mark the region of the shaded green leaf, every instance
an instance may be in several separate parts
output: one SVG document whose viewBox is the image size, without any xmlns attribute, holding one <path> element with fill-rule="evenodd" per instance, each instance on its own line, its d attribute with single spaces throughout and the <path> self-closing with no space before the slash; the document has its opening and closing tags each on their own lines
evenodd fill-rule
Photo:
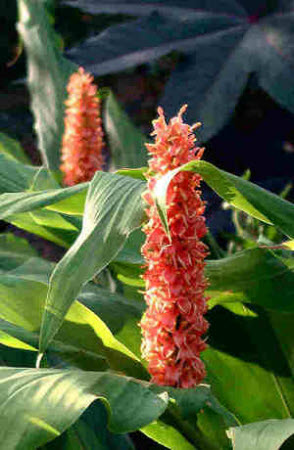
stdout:
<svg viewBox="0 0 294 450">
<path fill-rule="evenodd" d="M 30 188 L 34 178 L 39 170 L 39 168 L 27 165 L 10 158 L 1 152 L 0 157 L 0 193 L 9 192 L 16 192 L 23 191 Z"/>
<path fill-rule="evenodd" d="M 30 164 L 30 160 L 29 159 L 23 150 L 21 146 L 18 141 L 10 137 L 4 133 L 0 133 L 0 152 L 1 154 L 5 154 L 8 158 L 11 158 L 20 162 L 24 164 Z"/>
<path fill-rule="evenodd" d="M 64 111 L 64 102 L 66 95 L 66 86 L 68 78 L 72 72 L 76 70 L 76 66 L 63 58 L 57 46 L 56 37 L 49 21 L 49 17 L 46 10 L 46 4 L 44 1 L 28 0 L 18 0 L 19 16 L 18 30 L 22 39 L 27 53 L 28 75 L 28 83 L 31 96 L 31 104 L 35 119 L 35 128 L 38 138 L 39 147 L 45 165 L 54 171 L 59 169 L 60 161 L 59 157 L 60 145 L 64 127 L 63 121 Z"/>
<path fill-rule="evenodd" d="M 104 111 L 104 124 L 111 151 L 111 167 L 117 169 L 126 167 L 131 168 L 136 168 L 146 164 L 147 156 L 147 152 L 144 144 L 147 140 L 143 135 L 132 123 L 115 99 L 114 95 L 110 92 L 105 102 Z"/>
<path fill-rule="evenodd" d="M 217 260 L 206 261 L 206 275 L 209 280 L 209 284 L 208 293 L 211 297 L 210 302 L 210 306 L 232 302 L 240 301 L 248 303 L 253 303 L 271 309 L 287 312 L 292 312 L 294 307 L 293 303 L 294 285 L 294 260 L 291 267 L 285 263 L 271 251 L 261 248 L 254 248 L 239 252 L 232 256 Z"/>
<path fill-rule="evenodd" d="M 5 271 L 13 269 L 22 264 L 30 258 L 36 256 L 36 252 L 29 244 L 25 239 L 16 236 L 11 233 L 2 233 L 0 236 L 0 270 L 5 270 Z"/>
</svg>

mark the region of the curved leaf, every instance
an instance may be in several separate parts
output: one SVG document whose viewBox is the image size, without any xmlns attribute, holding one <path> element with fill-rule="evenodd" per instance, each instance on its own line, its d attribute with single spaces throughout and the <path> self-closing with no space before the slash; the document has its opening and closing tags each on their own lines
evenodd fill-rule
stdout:
<svg viewBox="0 0 294 450">
<path fill-rule="evenodd" d="M 260 86 L 266 91 L 282 106 L 286 108 L 292 113 L 294 113 L 294 88 L 292 79 L 294 60 L 294 48 L 293 44 L 294 34 L 294 13 L 290 14 L 278 14 L 267 17 L 261 21 L 258 27 L 252 31 L 251 42 L 255 47 L 257 61 L 256 64 L 256 70 Z"/>
<path fill-rule="evenodd" d="M 272 193 L 252 183 L 241 178 L 219 169 L 208 162 L 207 161 L 192 161 L 170 172 L 158 180 L 154 195 L 163 224 L 168 233 L 166 202 L 166 195 L 169 184 L 173 177 L 180 171 L 190 171 L 199 173 L 208 185 L 221 197 L 226 201 L 235 207 L 260 220 L 267 223 L 273 224 L 289 237 L 294 237 L 294 205 Z"/>
<path fill-rule="evenodd" d="M 21 146 L 17 140 L 13 139 L 7 135 L 3 133 L 0 132 L 0 154 L 4 154 L 8 157 L 16 160 L 24 164 L 30 164 L 30 160 L 29 159 L 23 150 Z"/>
<path fill-rule="evenodd" d="M 9 192 L 16 192 L 23 191 L 29 189 L 35 177 L 40 168 L 27 165 L 17 161 L 2 153 L 0 155 L 0 193 Z"/>
<path fill-rule="evenodd" d="M 95 399 L 103 399 L 109 409 L 109 426 L 112 431 L 120 433 L 132 431 L 146 425 L 159 417 L 167 407 L 167 395 L 157 395 L 151 392 L 148 385 L 140 383 L 133 379 L 113 374 L 72 370 L 19 369 L 5 368 L 0 368 L 0 379 L 1 383 L 0 396 L 1 427 L 0 432 L 1 445 L 7 450 L 13 450 L 17 449 L 28 450 L 39 446 L 56 437 L 73 423 Z"/>
<path fill-rule="evenodd" d="M 130 178 L 102 172 L 97 172 L 90 185 L 87 196 L 82 231 L 75 243 L 57 265 L 51 277 L 40 337 L 40 351 L 43 352 L 59 328 L 69 307 L 75 299 L 83 284 L 91 279 L 94 275 L 100 271 L 112 260 L 122 247 L 127 237 L 132 230 L 140 225 L 142 215 L 141 194 L 145 186 L 144 182 Z"/>
<path fill-rule="evenodd" d="M 211 297 L 209 302 L 210 306 L 238 301 L 256 304 L 274 310 L 286 312 L 293 312 L 294 307 L 293 303 L 294 287 L 294 260 L 291 268 L 287 265 L 271 251 L 260 248 L 253 248 L 235 254 L 229 257 L 213 261 L 207 260 L 206 265 L 206 275 L 209 280 L 209 287 L 207 292 Z"/>
<path fill-rule="evenodd" d="M 234 450 L 246 450 L 250 448 L 250 450 L 278 450 L 286 439 L 288 439 L 294 432 L 294 419 L 287 419 L 283 420 L 270 420 L 249 424 L 235 428 L 229 428 L 228 435 L 232 440 Z"/>
<path fill-rule="evenodd" d="M 17 267 L 22 264 L 30 258 L 36 256 L 36 252 L 29 244 L 25 239 L 16 236 L 11 233 L 2 233 L 0 236 L 0 270 L 11 270 Z"/>
<path fill-rule="evenodd" d="M 114 95 L 110 92 L 105 102 L 104 111 L 104 124 L 111 151 L 111 167 L 117 169 L 126 167 L 131 168 L 136 168 L 146 164 L 147 156 L 147 152 L 145 146 L 146 139 L 143 135 L 132 123 L 115 99 Z"/>
<path fill-rule="evenodd" d="M 111 368 L 142 379 L 146 378 L 147 373 L 131 349 L 138 346 L 138 336 L 140 342 L 140 331 L 137 324 L 142 311 L 140 307 L 120 296 L 95 287 L 96 290 L 87 288 L 81 297 L 85 304 L 74 302 L 67 314 L 56 340 L 50 346 L 49 351 L 62 354 L 62 358 L 88 371 L 90 363 L 101 370 L 101 355 L 107 359 Z M 1 343 L 18 348 L 24 347 L 11 338 L 17 339 L 35 348 L 47 293 L 49 276 L 54 266 L 41 258 L 31 258 L 25 263 L 14 269 L 0 275 L 0 316 L 8 325 L 3 322 L 3 334 L 1 338 Z M 110 317 L 115 305 L 120 307 L 120 319 L 119 323 L 114 324 L 114 317 Z M 65 344 L 66 348 L 60 346 L 60 342 Z M 125 344 L 131 343 L 129 350 Z M 16 330 L 13 324 L 22 329 Z M 107 300 L 110 304 L 107 309 Z M 95 294 L 93 301 L 93 291 Z"/>
<path fill-rule="evenodd" d="M 62 135 L 64 126 L 63 122 L 64 110 L 64 102 L 66 94 L 66 86 L 68 78 L 72 72 L 76 70 L 76 66 L 63 58 L 60 51 L 57 47 L 56 37 L 52 28 L 49 22 L 49 17 L 46 10 L 46 2 L 37 0 L 18 0 L 19 14 L 18 30 L 22 39 L 27 53 L 28 71 L 28 81 L 31 97 L 32 108 L 35 119 L 35 127 L 38 138 L 39 146 L 44 163 L 47 167 L 53 170 L 58 170 L 60 163 L 59 154 Z"/>
<path fill-rule="evenodd" d="M 3 221 L 13 215 L 26 212 L 32 211 L 36 209 L 50 206 L 55 204 L 57 210 L 66 211 L 67 214 L 76 214 L 76 211 L 80 213 L 83 208 L 83 202 L 88 184 L 84 183 L 68 188 L 34 192 L 28 192 L 8 193 L 0 195 L 0 217 Z M 72 196 L 73 198 L 69 201 Z"/>
<path fill-rule="evenodd" d="M 222 15 L 200 11 L 195 11 L 192 19 L 173 17 L 168 18 L 157 13 L 153 13 L 148 16 L 127 23 L 114 26 L 106 30 L 97 36 L 91 37 L 78 46 L 71 49 L 67 52 L 67 56 L 73 61 L 77 61 L 97 76 L 103 75 L 108 73 L 121 71 L 131 67 L 151 61 L 176 50 L 186 53 L 194 52 L 199 39 L 206 33 L 214 33 L 238 25 L 242 22 L 234 16 Z"/>
<path fill-rule="evenodd" d="M 165 87 L 164 94 L 160 101 L 168 115 L 172 117 L 183 104 L 188 104 L 187 121 L 192 123 L 200 121 L 204 125 L 197 131 L 201 141 L 206 141 L 219 131 L 229 118 L 246 84 L 252 68 L 252 60 L 246 46 L 246 32 L 248 28 L 247 24 L 216 33 L 204 35 L 197 40 L 197 47 L 194 54 L 187 56 L 185 60 L 181 61 L 171 75 Z"/>
</svg>

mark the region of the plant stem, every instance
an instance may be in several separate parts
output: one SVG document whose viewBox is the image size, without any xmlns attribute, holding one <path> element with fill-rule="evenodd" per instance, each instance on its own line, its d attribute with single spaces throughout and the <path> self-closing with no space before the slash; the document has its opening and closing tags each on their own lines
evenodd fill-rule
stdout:
<svg viewBox="0 0 294 450">
<path fill-rule="evenodd" d="M 186 439 L 195 447 L 195 450 L 219 450 L 215 446 L 210 443 L 196 424 L 192 425 L 187 421 L 181 418 L 178 413 L 174 408 L 171 404 L 167 412 L 167 416 L 170 416 L 172 421 L 177 427 L 181 432 Z"/>
</svg>

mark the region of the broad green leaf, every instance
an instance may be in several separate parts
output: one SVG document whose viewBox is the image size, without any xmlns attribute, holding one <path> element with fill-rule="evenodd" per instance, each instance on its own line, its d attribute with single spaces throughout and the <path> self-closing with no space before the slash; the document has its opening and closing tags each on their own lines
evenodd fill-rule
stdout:
<svg viewBox="0 0 294 450">
<path fill-rule="evenodd" d="M 140 430 L 141 432 L 165 447 L 172 450 L 195 450 L 195 446 L 190 443 L 175 427 L 171 426 L 160 420 L 157 420 L 147 425 Z"/>
<path fill-rule="evenodd" d="M 270 322 L 262 309 L 258 308 L 257 312 L 252 312 L 242 304 L 235 304 L 234 313 L 220 307 L 216 307 L 207 314 L 207 318 L 210 323 L 209 340 L 210 348 L 201 354 L 206 366 L 208 375 L 207 380 L 212 386 L 213 393 L 223 405 L 237 417 L 241 424 L 275 418 L 281 419 L 293 416 L 294 392 L 294 384 L 287 358 L 282 353 L 280 343 L 275 334 Z M 251 393 L 249 398 L 247 392 Z"/>
<path fill-rule="evenodd" d="M 52 28 L 49 22 L 49 17 L 46 10 L 46 3 L 43 1 L 29 0 L 18 0 L 19 16 L 18 30 L 21 36 L 27 53 L 28 75 L 28 83 L 31 96 L 31 104 L 35 119 L 35 128 L 38 138 L 39 147 L 45 166 L 55 171 L 59 169 L 60 161 L 59 157 L 60 145 L 64 127 L 64 102 L 66 95 L 66 86 L 68 78 L 72 72 L 76 71 L 76 66 L 63 58 L 57 46 L 56 37 Z"/>
<path fill-rule="evenodd" d="M 4 133 L 0 133 L 0 152 L 1 154 L 5 154 L 8 158 L 11 158 L 20 162 L 24 164 L 30 164 L 30 160 L 29 159 L 23 150 L 21 146 L 18 141 L 10 137 Z"/>
<path fill-rule="evenodd" d="M 60 210 L 69 214 L 75 214 L 77 210 L 79 213 L 83 207 L 83 203 L 81 203 L 85 195 L 87 184 L 80 184 L 72 187 L 61 189 L 55 189 L 43 191 L 8 193 L 0 195 L 0 219 L 5 220 L 11 216 L 17 214 L 32 211 L 36 209 L 43 208 L 48 206 L 55 205 L 57 208 L 51 207 L 55 210 Z M 78 193 L 80 196 L 76 197 Z"/>
<path fill-rule="evenodd" d="M 252 69 L 253 60 L 247 46 L 247 34 L 248 24 L 242 26 L 228 27 L 223 31 L 217 32 L 198 39 L 195 46 L 195 52 L 186 56 L 177 66 L 170 76 L 165 86 L 163 95 L 160 102 L 169 117 L 173 117 L 182 104 L 188 104 L 187 113 L 185 119 L 188 123 L 194 123 L 199 121 L 204 125 L 196 132 L 202 142 L 206 142 L 220 130 L 229 119 L 241 94 L 245 87 Z"/>
<path fill-rule="evenodd" d="M 122 434 L 115 434 L 110 432 L 107 428 L 107 423 L 108 415 L 105 406 L 100 402 L 94 402 L 89 407 L 75 423 L 69 428 L 62 435 L 45 445 L 42 449 L 47 450 L 94 450 L 135 450 L 130 438 L 126 435 Z"/>
<path fill-rule="evenodd" d="M 55 340 L 50 343 L 49 350 L 49 358 L 53 355 L 57 356 L 60 358 L 72 367 L 76 367 L 83 370 L 97 370 L 101 371 L 106 370 L 109 366 L 105 358 L 98 354 L 80 347 L 68 344 L 65 344 L 61 341 Z M 10 323 L 0 318 L 0 343 L 10 348 L 14 348 L 22 350 L 27 350 L 38 353 L 37 352 L 39 337 L 38 333 L 32 332 L 16 325 Z M 18 366 L 22 367 L 21 360 L 18 361 Z"/>
<path fill-rule="evenodd" d="M 79 232 L 79 228 L 76 223 L 75 225 L 70 217 L 44 209 L 39 209 L 31 212 L 16 214 L 9 217 L 8 221 L 19 228 L 23 229 L 55 243 L 63 247 L 68 248 L 75 240 Z"/>
<path fill-rule="evenodd" d="M 281 446 L 294 432 L 294 419 L 274 420 L 269 420 L 245 425 L 235 428 L 229 428 L 228 435 L 232 440 L 234 450 L 257 450 L 278 450 Z"/>
<path fill-rule="evenodd" d="M 109 408 L 109 426 L 112 431 L 121 433 L 135 430 L 148 424 L 155 420 L 163 413 L 167 406 L 167 395 L 157 395 L 151 392 L 147 384 L 142 384 L 134 379 L 108 373 L 88 372 L 73 370 L 22 369 L 0 368 L 0 379 L 1 383 L 0 394 L 1 425 L 0 435 L 1 445 L 7 450 L 13 450 L 17 449 L 28 450 L 39 446 L 56 437 L 77 420 L 83 411 L 96 399 L 102 399 Z"/>
<path fill-rule="evenodd" d="M 105 128 L 111 151 L 111 167 L 117 169 L 126 167 L 131 168 L 136 168 L 146 164 L 147 152 L 144 144 L 147 140 L 143 135 L 132 123 L 115 99 L 114 95 L 110 92 L 105 103 L 104 112 Z"/>
<path fill-rule="evenodd" d="M 116 256 L 114 261 L 118 263 L 133 264 L 137 264 L 142 265 L 144 264 L 144 260 L 141 254 L 141 248 L 145 240 L 145 236 L 141 229 L 136 229 L 130 234 L 123 247 L 121 251 Z"/>
<path fill-rule="evenodd" d="M 264 369 L 255 363 L 245 362 L 239 359 L 219 351 L 210 348 L 203 353 L 203 358 L 206 364 L 208 372 L 208 379 L 212 386 L 214 393 L 227 408 L 233 412 L 242 423 L 244 423 L 255 420 L 261 420 L 265 418 L 276 417 L 281 419 L 289 417 L 289 412 L 285 407 L 274 377 Z M 248 392 L 252 392 L 249 400 L 248 396 Z"/>
<path fill-rule="evenodd" d="M 57 265 L 51 277 L 42 326 L 40 340 L 40 352 L 42 353 L 58 330 L 68 309 L 78 294 L 83 284 L 104 268 L 118 253 L 131 231 L 140 225 L 142 216 L 141 197 L 145 184 L 138 180 L 98 171 L 90 184 L 87 196 L 82 231 L 75 243 Z"/>
<path fill-rule="evenodd" d="M 67 54 L 70 59 L 79 63 L 98 76 L 121 71 L 148 62 L 153 61 L 173 51 L 177 51 L 190 54 L 196 51 L 205 34 L 207 33 L 206 39 L 217 36 L 220 31 L 239 28 L 243 20 L 232 15 L 203 11 L 199 11 L 199 5 L 194 4 L 189 8 L 183 7 L 183 2 L 178 2 L 179 7 L 175 9 L 175 3 L 171 6 L 165 6 L 164 10 L 169 10 L 169 15 L 156 12 L 157 6 L 153 3 L 151 11 L 149 6 L 150 14 L 128 22 L 110 27 L 107 32 L 92 36 L 80 44 L 69 50 Z"/>
<path fill-rule="evenodd" d="M 273 224 L 289 237 L 294 237 L 294 205 L 274 194 L 252 183 L 241 178 L 219 169 L 205 161 L 192 161 L 170 172 L 158 180 L 154 195 L 163 224 L 168 232 L 166 204 L 166 196 L 168 188 L 170 182 L 177 173 L 181 171 L 190 171 L 199 173 L 208 185 L 221 197 L 233 206 L 266 223 Z"/>
<path fill-rule="evenodd" d="M 128 299 L 125 297 L 116 293 L 112 293 L 96 286 L 93 284 L 88 284 L 78 296 L 79 301 L 99 317 L 101 318 L 111 331 L 117 340 L 124 344 L 129 350 L 139 358 L 141 358 L 141 353 L 140 349 L 141 343 L 141 330 L 138 324 L 146 307 L 145 302 L 136 300 Z"/>
<path fill-rule="evenodd" d="M 2 233 L 0 236 L 0 271 L 5 270 L 5 271 L 13 269 L 22 264 L 30 258 L 36 256 L 36 252 L 29 244 L 25 239 L 16 236 L 11 233 Z"/>
<path fill-rule="evenodd" d="M 112 295 L 106 291 L 95 288 L 95 305 L 90 305 L 94 298 L 85 294 L 85 304 L 89 303 L 90 309 L 79 302 L 74 302 L 68 312 L 56 339 L 48 350 L 62 352 L 68 362 L 71 358 L 77 366 L 80 352 L 81 367 L 85 368 L 89 360 L 98 360 L 97 355 L 107 358 L 112 369 L 132 375 L 145 380 L 148 374 L 141 365 L 137 356 L 123 344 L 130 343 L 130 348 L 138 349 L 138 340 L 140 343 L 140 331 L 137 323 L 141 315 L 141 308 L 120 296 Z M 0 274 L 0 317 L 5 321 L 18 326 L 29 332 L 38 333 L 47 293 L 49 276 L 54 266 L 41 258 L 31 258 L 24 264 L 11 271 Z M 110 316 L 113 308 L 106 309 L 107 300 L 112 302 L 121 308 L 120 323 L 114 326 L 114 321 Z M 25 343 L 34 347 L 36 346 L 35 336 L 31 337 L 32 340 L 21 339 L 21 335 L 3 330 L 6 334 Z M 71 348 L 60 350 L 58 342 L 62 342 Z M 2 344 L 9 345 L 8 336 L 2 336 Z M 109 323 L 118 337 L 117 338 L 104 322 Z M 96 315 L 101 314 L 102 320 Z M 17 343 L 13 342 L 16 348 Z"/>
<path fill-rule="evenodd" d="M 256 304 L 270 309 L 287 312 L 293 312 L 294 278 L 294 259 L 291 267 L 285 263 L 271 251 L 263 248 L 254 248 L 236 253 L 232 256 L 217 260 L 207 260 L 205 272 L 209 281 L 208 294 L 211 298 L 209 303 L 211 307 L 217 304 L 222 304 L 239 301 Z"/>
<path fill-rule="evenodd" d="M 9 192 L 16 192 L 23 191 L 29 188 L 32 183 L 34 178 L 39 170 L 39 168 L 24 164 L 13 159 L 4 154 L 0 154 L 0 193 Z"/>
</svg>

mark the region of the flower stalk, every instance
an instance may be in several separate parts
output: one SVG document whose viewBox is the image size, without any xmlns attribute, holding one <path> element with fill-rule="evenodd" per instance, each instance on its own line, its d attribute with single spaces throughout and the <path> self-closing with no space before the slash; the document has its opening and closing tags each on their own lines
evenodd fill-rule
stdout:
<svg viewBox="0 0 294 450">
<path fill-rule="evenodd" d="M 187 172 L 180 172 L 171 180 L 167 193 L 167 213 L 170 236 L 168 237 L 162 224 L 153 196 L 157 180 L 168 172 L 194 159 L 200 159 L 203 153 L 203 149 L 195 146 L 195 139 L 194 131 L 200 124 L 192 126 L 183 123 L 182 115 L 186 108 L 186 104 L 167 125 L 162 108 L 158 108 L 159 118 L 153 122 L 155 140 L 154 144 L 146 144 L 150 156 L 148 177 L 148 189 L 143 195 L 148 206 L 146 212 L 149 220 L 143 229 L 147 239 L 141 250 L 146 262 L 146 270 L 143 276 L 146 283 L 145 299 L 147 304 L 147 309 L 140 323 L 143 335 L 142 348 L 143 357 L 148 361 L 148 369 L 152 377 L 152 381 L 158 384 L 184 388 L 190 388 L 200 383 L 205 376 L 205 367 L 199 355 L 207 347 L 202 336 L 208 329 L 208 324 L 203 316 L 207 310 L 206 298 L 203 293 L 208 284 L 204 274 L 204 259 L 208 254 L 207 246 L 200 240 L 207 232 L 204 215 L 205 205 L 201 198 L 200 184 L 201 176 Z"/>
<path fill-rule="evenodd" d="M 65 128 L 62 143 L 61 159 L 62 163 L 60 168 L 64 175 L 63 181 L 65 185 L 71 186 L 83 182 L 90 181 L 97 170 L 102 170 L 103 164 L 102 148 L 104 147 L 103 136 L 100 113 L 100 100 L 97 95 L 97 88 L 93 81 L 93 77 L 89 74 L 85 72 L 83 68 L 79 68 L 77 72 L 71 75 L 67 86 L 68 96 L 66 101 Z"/>
</svg>

